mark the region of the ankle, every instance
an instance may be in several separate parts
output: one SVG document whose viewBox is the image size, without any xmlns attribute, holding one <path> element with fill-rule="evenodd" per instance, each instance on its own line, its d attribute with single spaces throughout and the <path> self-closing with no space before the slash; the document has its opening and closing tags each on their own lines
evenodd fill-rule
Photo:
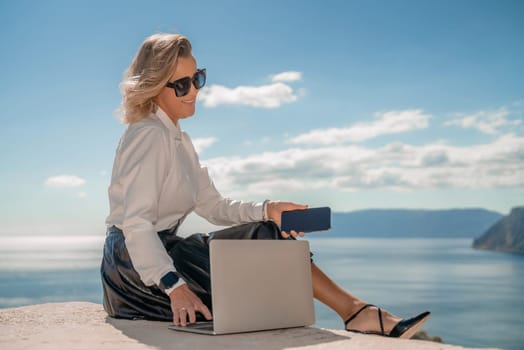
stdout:
<svg viewBox="0 0 524 350">
<path fill-rule="evenodd" d="M 358 300 L 351 300 L 345 306 L 343 310 L 339 314 L 339 315 L 342 319 L 344 322 L 361 309 L 366 304 L 364 301 Z"/>
</svg>

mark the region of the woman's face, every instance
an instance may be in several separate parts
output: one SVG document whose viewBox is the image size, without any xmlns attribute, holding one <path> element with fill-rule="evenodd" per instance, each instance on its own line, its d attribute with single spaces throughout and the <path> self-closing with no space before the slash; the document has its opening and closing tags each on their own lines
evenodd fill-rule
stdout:
<svg viewBox="0 0 524 350">
<path fill-rule="evenodd" d="M 174 89 L 168 87 L 164 87 L 156 98 L 156 102 L 166 113 L 173 121 L 176 124 L 178 120 L 192 116 L 195 112 L 195 106 L 198 90 L 191 84 L 190 89 L 187 95 L 179 97 L 176 96 Z M 169 80 L 171 82 L 186 77 L 192 77 L 197 70 L 196 62 L 193 57 L 180 57 L 177 59 L 176 70 Z"/>
</svg>

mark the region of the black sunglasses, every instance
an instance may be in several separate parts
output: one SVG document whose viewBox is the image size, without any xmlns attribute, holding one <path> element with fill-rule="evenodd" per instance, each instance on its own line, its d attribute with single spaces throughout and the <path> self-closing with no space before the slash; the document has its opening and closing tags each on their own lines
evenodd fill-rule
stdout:
<svg viewBox="0 0 524 350">
<path fill-rule="evenodd" d="M 173 88 L 177 97 L 182 97 L 188 94 L 191 88 L 191 83 L 198 90 L 204 86 L 206 82 L 206 69 L 198 69 L 195 74 L 191 77 L 186 77 L 175 80 L 176 81 L 166 83 L 166 87 Z"/>
</svg>

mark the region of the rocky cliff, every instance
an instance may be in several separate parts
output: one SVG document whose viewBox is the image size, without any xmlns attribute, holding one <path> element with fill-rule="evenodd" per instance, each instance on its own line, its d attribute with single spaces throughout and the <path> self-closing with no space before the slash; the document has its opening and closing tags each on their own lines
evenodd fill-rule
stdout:
<svg viewBox="0 0 524 350">
<path fill-rule="evenodd" d="M 502 218 L 492 226 L 480 237 L 474 240 L 473 244 L 473 248 L 524 254 L 524 207 L 518 207 L 512 209 L 509 215 Z"/>
</svg>

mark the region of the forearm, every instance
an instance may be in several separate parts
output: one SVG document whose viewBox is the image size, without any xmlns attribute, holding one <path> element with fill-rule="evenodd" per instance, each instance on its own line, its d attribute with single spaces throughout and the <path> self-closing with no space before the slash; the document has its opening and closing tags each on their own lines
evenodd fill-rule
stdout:
<svg viewBox="0 0 524 350">
<path fill-rule="evenodd" d="M 250 202 L 245 202 L 216 196 L 205 201 L 195 209 L 196 213 L 212 223 L 218 225 L 233 225 L 264 220 L 266 216 L 264 210 L 264 203 Z"/>
<path fill-rule="evenodd" d="M 128 224 L 123 227 L 126 245 L 133 267 L 137 272 L 143 283 L 147 286 L 155 285 L 161 287 L 161 280 L 168 272 L 176 272 L 173 262 L 154 229 L 141 229 L 136 226 L 131 226 Z M 182 285 L 177 283 L 177 286 Z"/>
</svg>

